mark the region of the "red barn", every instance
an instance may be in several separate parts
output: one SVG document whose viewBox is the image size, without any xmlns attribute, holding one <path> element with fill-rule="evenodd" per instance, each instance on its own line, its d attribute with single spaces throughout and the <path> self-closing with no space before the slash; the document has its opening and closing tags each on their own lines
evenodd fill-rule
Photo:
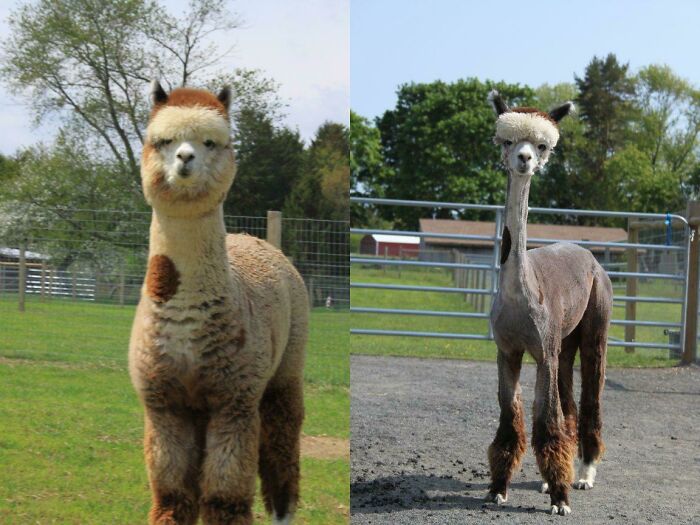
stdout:
<svg viewBox="0 0 700 525">
<path fill-rule="evenodd" d="M 360 254 L 384 257 L 402 257 L 417 258 L 420 247 L 420 238 L 413 236 L 394 235 L 384 234 L 372 234 L 363 236 L 360 242 Z"/>
</svg>

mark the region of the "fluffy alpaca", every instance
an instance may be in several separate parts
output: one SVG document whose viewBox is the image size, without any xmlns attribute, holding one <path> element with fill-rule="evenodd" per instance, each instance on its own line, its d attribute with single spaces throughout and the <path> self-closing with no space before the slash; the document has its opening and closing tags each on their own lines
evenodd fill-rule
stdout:
<svg viewBox="0 0 700 525">
<path fill-rule="evenodd" d="M 523 353 L 528 351 L 537 362 L 537 371 L 532 442 L 540 472 L 544 479 L 543 490 L 550 493 L 552 513 L 562 515 L 570 514 L 568 490 L 574 479 L 574 459 L 578 439 L 581 470 L 575 488 L 592 488 L 596 471 L 594 465 L 600 458 L 604 449 L 601 433 L 600 399 L 604 382 L 607 333 L 612 309 L 612 286 L 608 276 L 589 251 L 573 244 L 561 243 L 526 251 L 526 227 L 530 181 L 534 173 L 545 165 L 559 138 L 558 122 L 571 111 L 573 104 L 567 103 L 547 113 L 531 108 L 510 108 L 495 91 L 489 97 L 498 116 L 495 142 L 502 146 L 503 159 L 508 171 L 508 186 L 498 291 L 491 312 L 491 322 L 498 350 L 500 422 L 496 436 L 488 451 L 492 479 L 487 499 L 500 504 L 506 501 L 508 484 L 519 467 L 526 445 L 519 378 Z M 575 354 L 581 348 L 582 389 L 578 425 L 576 404 L 573 395 L 573 369 Z"/>
<path fill-rule="evenodd" d="M 282 252 L 255 237 L 225 234 L 222 202 L 234 178 L 235 170 L 228 116 L 229 92 L 226 88 L 217 96 L 205 91 L 181 88 L 167 95 L 157 82 L 152 87 L 153 107 L 143 151 L 141 172 L 144 195 L 153 209 L 147 273 L 132 330 L 129 354 L 130 378 L 145 407 L 145 456 L 152 494 L 150 524 L 196 524 L 199 515 L 205 524 L 251 524 L 256 472 L 260 474 L 265 505 L 276 523 L 291 523 L 299 492 L 299 443 L 303 412 L 303 364 L 307 331 L 308 301 L 304 283 Z"/>
</svg>

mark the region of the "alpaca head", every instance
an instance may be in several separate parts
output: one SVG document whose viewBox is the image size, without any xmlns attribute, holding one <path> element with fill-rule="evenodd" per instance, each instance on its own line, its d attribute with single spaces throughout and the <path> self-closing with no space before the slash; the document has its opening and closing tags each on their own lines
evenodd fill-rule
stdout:
<svg viewBox="0 0 700 525">
<path fill-rule="evenodd" d="M 151 87 L 152 108 L 143 149 L 141 168 L 142 184 L 146 199 L 153 208 L 168 215 L 183 217 L 198 216 L 212 211 L 223 201 L 235 176 L 235 166 L 230 134 L 228 111 L 230 100 L 230 91 L 225 86 L 217 96 L 205 90 L 178 88 L 167 94 L 155 80 Z"/>
<path fill-rule="evenodd" d="M 521 107 L 509 108 L 496 90 L 489 92 L 489 99 L 498 117 L 496 124 L 496 134 L 493 141 L 502 147 L 502 156 L 507 169 L 514 175 L 530 177 L 545 165 L 559 138 L 558 122 L 574 110 L 573 102 L 567 102 L 547 113 L 530 107 Z"/>
</svg>

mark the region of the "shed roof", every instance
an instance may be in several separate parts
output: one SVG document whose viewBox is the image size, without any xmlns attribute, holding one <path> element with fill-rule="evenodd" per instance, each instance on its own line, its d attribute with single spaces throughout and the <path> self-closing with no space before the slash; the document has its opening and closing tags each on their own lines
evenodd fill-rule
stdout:
<svg viewBox="0 0 700 525">
<path fill-rule="evenodd" d="M 12 248 L 0 247 L 0 256 L 19 259 L 20 253 L 19 249 Z M 25 255 L 26 259 L 37 260 L 41 260 L 48 259 L 48 256 L 39 253 L 26 250 Z"/>
<path fill-rule="evenodd" d="M 627 241 L 627 232 L 621 228 L 594 226 L 560 225 L 528 223 L 527 227 L 528 241 L 528 247 L 535 247 L 544 245 L 543 243 L 531 242 L 530 239 L 540 238 L 567 241 L 587 241 L 614 242 Z M 420 231 L 425 232 L 470 235 L 478 235 L 493 236 L 495 231 L 495 222 L 469 221 L 445 219 L 420 219 Z M 449 239 L 425 237 L 426 244 L 473 246 L 492 246 L 491 241 L 485 240 L 457 239 Z M 590 248 L 595 251 L 603 251 L 604 247 L 594 247 Z M 614 252 L 622 249 L 613 248 Z"/>
<path fill-rule="evenodd" d="M 372 238 L 376 241 L 385 243 L 406 244 L 413 244 L 417 245 L 420 244 L 420 238 L 416 236 L 390 235 L 392 234 L 372 234 Z"/>
</svg>

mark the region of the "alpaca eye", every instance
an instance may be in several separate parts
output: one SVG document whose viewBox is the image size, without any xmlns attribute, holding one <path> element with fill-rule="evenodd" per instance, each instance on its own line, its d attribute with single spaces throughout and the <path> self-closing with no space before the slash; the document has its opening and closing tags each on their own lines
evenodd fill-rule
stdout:
<svg viewBox="0 0 700 525">
<path fill-rule="evenodd" d="M 168 145 L 172 143 L 172 139 L 159 139 L 154 142 L 154 146 L 158 149 L 162 148 L 163 146 Z"/>
<path fill-rule="evenodd" d="M 216 145 L 214 141 L 210 140 L 206 140 L 205 142 L 204 140 L 204 145 L 209 149 L 213 149 L 215 146 Z"/>
<path fill-rule="evenodd" d="M 544 144 L 540 144 L 539 146 L 538 144 L 538 149 L 540 152 L 544 152 L 547 148 L 548 147 Z"/>
<path fill-rule="evenodd" d="M 511 146 L 513 144 L 512 141 L 506 140 L 505 142 L 504 140 L 504 145 L 507 146 Z"/>
</svg>

